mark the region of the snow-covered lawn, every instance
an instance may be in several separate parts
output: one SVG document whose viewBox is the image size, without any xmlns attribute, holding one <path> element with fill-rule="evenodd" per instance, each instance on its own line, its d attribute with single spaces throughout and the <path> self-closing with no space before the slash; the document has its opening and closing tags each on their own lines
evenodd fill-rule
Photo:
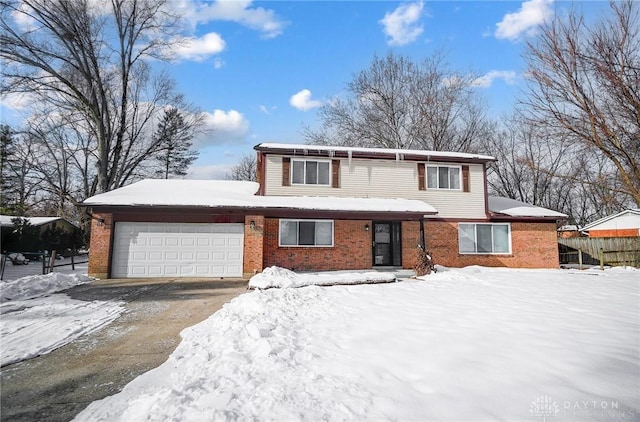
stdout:
<svg viewBox="0 0 640 422">
<path fill-rule="evenodd" d="M 50 273 L 46 275 L 27 276 L 13 281 L 0 283 L 0 338 L 1 342 L 0 367 L 5 365 L 50 352 L 85 334 L 89 333 L 116 319 L 124 310 L 123 303 L 99 301 L 90 302 L 72 299 L 65 294 L 54 293 L 92 280 L 91 278 L 77 274 Z"/>
<path fill-rule="evenodd" d="M 166 363 L 131 382 L 121 393 L 91 404 L 77 419 L 110 421 L 303 420 L 421 420 L 470 421 L 503 420 L 637 420 L 639 416 L 640 348 L 640 271 L 619 269 L 579 271 L 561 270 L 514 270 L 472 267 L 435 273 L 420 281 L 369 285 L 257 290 L 241 295 L 202 323 L 182 331 L 183 341 Z"/>
</svg>

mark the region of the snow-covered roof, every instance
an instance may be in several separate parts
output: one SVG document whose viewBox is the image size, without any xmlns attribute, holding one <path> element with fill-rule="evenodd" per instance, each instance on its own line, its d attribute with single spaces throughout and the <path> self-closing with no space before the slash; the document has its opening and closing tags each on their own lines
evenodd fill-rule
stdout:
<svg viewBox="0 0 640 422">
<path fill-rule="evenodd" d="M 52 222 L 60 220 L 65 220 L 60 217 L 24 217 L 18 216 L 0 215 L 0 226 L 4 227 L 13 226 L 12 219 L 18 218 L 25 219 L 33 226 L 38 226 Z"/>
<path fill-rule="evenodd" d="M 580 231 L 588 231 L 598 226 L 603 226 L 598 229 L 613 229 L 636 228 L 640 228 L 640 209 L 627 209 L 616 214 L 605 217 L 584 226 Z M 611 220 L 620 220 L 615 222 Z"/>
<path fill-rule="evenodd" d="M 327 153 L 330 157 L 332 153 L 340 152 L 348 154 L 362 154 L 385 155 L 400 157 L 409 155 L 423 157 L 427 160 L 441 158 L 488 161 L 497 161 L 494 157 L 486 155 L 469 153 L 442 151 L 414 150 L 402 149 L 367 148 L 357 147 L 332 146 L 277 143 L 262 143 L 255 146 L 257 150 L 270 150 L 282 151 L 293 150 L 302 152 L 307 151 L 314 151 Z"/>
<path fill-rule="evenodd" d="M 139 182 L 105 193 L 88 198 L 83 204 L 89 206 L 184 206 L 218 208 L 273 209 L 284 209 L 334 211 L 378 212 L 400 212 L 434 214 L 438 211 L 432 206 L 420 200 L 373 198 L 320 197 L 292 196 L 255 196 L 259 186 L 254 182 L 235 181 L 146 179 Z"/>
<path fill-rule="evenodd" d="M 512 199 L 501 197 L 489 196 L 488 199 L 489 210 L 490 212 L 502 214 L 513 217 L 518 217 L 563 218 L 568 217 L 565 214 Z"/>
</svg>

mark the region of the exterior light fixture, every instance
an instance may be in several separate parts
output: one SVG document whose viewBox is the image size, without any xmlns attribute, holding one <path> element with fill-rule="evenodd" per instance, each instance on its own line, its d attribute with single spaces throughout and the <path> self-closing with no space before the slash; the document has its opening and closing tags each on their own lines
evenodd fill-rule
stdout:
<svg viewBox="0 0 640 422">
<path fill-rule="evenodd" d="M 98 226 L 100 227 L 104 226 L 105 220 L 103 218 L 99 218 L 97 221 Z"/>
<path fill-rule="evenodd" d="M 364 230 L 368 232 L 370 229 L 370 228 L 369 224 L 366 224 L 364 228 L 366 229 Z"/>
<path fill-rule="evenodd" d="M 256 226 L 255 222 L 256 221 L 252 220 L 250 222 L 250 228 L 253 230 L 255 230 Z"/>
</svg>

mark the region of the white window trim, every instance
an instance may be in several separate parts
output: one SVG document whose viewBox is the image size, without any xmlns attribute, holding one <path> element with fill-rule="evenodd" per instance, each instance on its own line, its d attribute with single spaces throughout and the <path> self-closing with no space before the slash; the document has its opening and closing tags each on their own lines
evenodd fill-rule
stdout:
<svg viewBox="0 0 640 422">
<path fill-rule="evenodd" d="M 295 186 L 323 187 L 332 187 L 332 164 L 331 160 L 315 159 L 305 159 L 291 158 L 290 173 L 290 185 Z M 329 179 L 327 184 L 319 184 L 295 183 L 293 179 L 293 173 L 294 161 L 302 162 L 306 162 L 310 161 L 319 163 L 321 162 L 329 164 L 329 168 L 328 173 Z M 306 179 L 306 163 L 305 165 L 305 181 Z"/>
<path fill-rule="evenodd" d="M 435 164 L 427 164 L 425 170 L 425 185 L 428 191 L 429 190 L 456 191 L 463 191 L 463 182 L 462 165 L 457 165 L 441 164 L 443 165 Z M 457 168 L 459 172 L 459 188 L 455 189 L 449 188 L 439 188 L 439 171 L 436 172 L 438 179 L 436 182 L 437 187 L 434 188 L 429 186 L 428 168 L 435 168 L 437 169 L 441 167 Z"/>
<path fill-rule="evenodd" d="M 484 223 L 462 222 L 458 222 L 458 253 L 461 255 L 512 255 L 512 238 L 511 223 Z M 480 225 L 498 226 L 499 225 L 508 227 L 508 252 L 464 252 L 460 251 L 460 244 L 459 240 L 460 226 L 460 225 L 464 224 L 477 226 Z M 474 242 L 477 251 L 477 230 L 474 229 Z M 492 248 L 494 246 L 492 242 Z"/>
<path fill-rule="evenodd" d="M 333 248 L 335 243 L 335 224 L 334 220 L 312 219 L 279 219 L 278 242 L 278 247 L 295 248 Z M 331 245 L 283 245 L 281 242 L 281 227 L 283 221 L 296 222 L 315 222 L 313 223 L 322 222 L 326 222 L 331 223 Z"/>
</svg>

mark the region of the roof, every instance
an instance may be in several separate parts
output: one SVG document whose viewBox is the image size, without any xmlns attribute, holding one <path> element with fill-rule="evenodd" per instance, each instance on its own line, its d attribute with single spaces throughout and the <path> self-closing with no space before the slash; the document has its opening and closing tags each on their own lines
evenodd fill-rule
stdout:
<svg viewBox="0 0 640 422">
<path fill-rule="evenodd" d="M 157 206 L 256 209 L 283 209 L 356 212 L 387 212 L 425 214 L 436 214 L 436 209 L 423 201 L 404 199 L 366 198 L 287 196 L 255 196 L 259 186 L 256 182 L 205 180 L 196 180 L 146 179 L 127 186 L 89 198 L 82 203 L 86 206 Z"/>
<path fill-rule="evenodd" d="M 584 226 L 580 231 L 588 231 L 593 228 L 608 222 L 612 220 L 627 216 L 640 216 L 640 209 L 629 209 L 619 212 L 619 213 L 602 218 Z"/>
<path fill-rule="evenodd" d="M 61 217 L 30 217 L 18 216 L 0 215 L 0 226 L 5 227 L 13 226 L 12 220 L 18 218 L 25 219 L 33 226 L 38 226 L 50 223 L 59 220 L 68 221 Z"/>
<path fill-rule="evenodd" d="M 557 219 L 566 218 L 567 215 L 559 212 L 529 204 L 509 198 L 490 196 L 489 195 L 488 200 L 489 211 L 493 213 L 501 214 L 512 217 L 546 218 L 552 218 Z"/>
<path fill-rule="evenodd" d="M 258 151 L 269 152 L 273 152 L 290 155 L 302 155 L 315 156 L 369 158 L 420 161 L 447 161 L 470 162 L 484 162 L 497 161 L 494 157 L 486 155 L 459 152 L 395 149 L 372 148 L 333 146 L 277 143 L 260 143 L 253 148 Z"/>
</svg>

